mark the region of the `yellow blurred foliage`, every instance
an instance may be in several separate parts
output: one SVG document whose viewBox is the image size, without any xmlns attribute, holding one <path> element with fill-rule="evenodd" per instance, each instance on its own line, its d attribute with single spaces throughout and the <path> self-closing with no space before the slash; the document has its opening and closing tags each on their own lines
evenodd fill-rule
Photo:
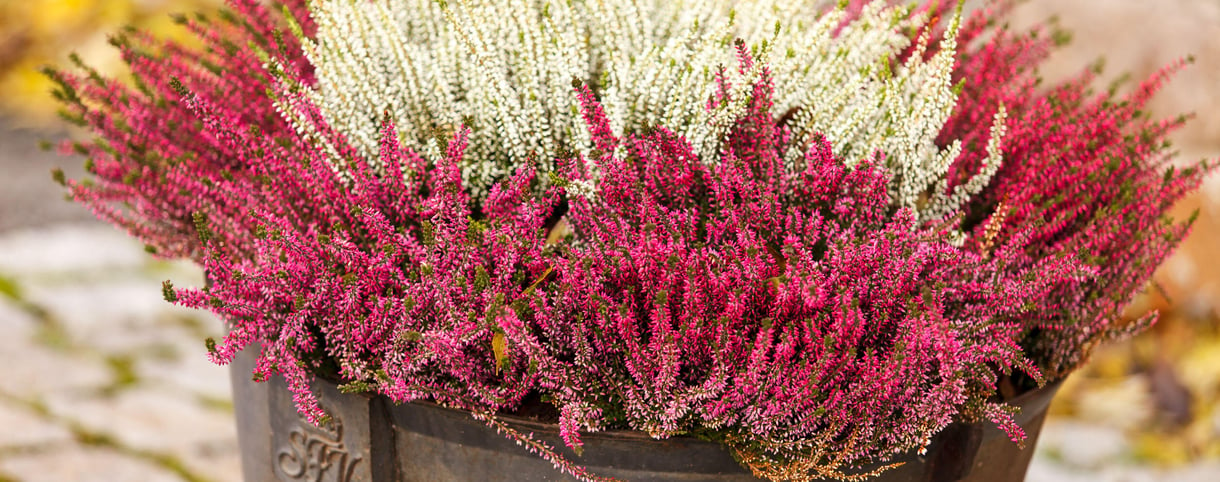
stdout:
<svg viewBox="0 0 1220 482">
<path fill-rule="evenodd" d="M 1213 399 L 1220 398 L 1220 338 L 1206 338 L 1187 352 L 1183 357 L 1180 368 L 1183 381 L 1192 392 L 1204 399 Z"/>
<path fill-rule="evenodd" d="M 1220 458 L 1220 328 L 1215 320 L 1193 320 L 1171 315 L 1162 320 L 1156 328 L 1135 339 L 1099 350 L 1087 365 L 1067 379 L 1051 406 L 1051 416 L 1119 428 L 1125 432 L 1130 443 L 1129 458 L 1136 463 L 1172 466 L 1197 460 Z"/>
<path fill-rule="evenodd" d="M 44 65 L 63 66 L 67 64 L 67 54 L 75 51 L 90 64 L 112 75 L 121 73 L 122 66 L 118 53 L 107 41 L 109 35 L 127 26 L 149 31 L 161 37 L 182 40 L 189 39 L 189 33 L 172 23 L 169 13 L 188 12 L 214 8 L 221 0 L 0 0 L 0 114 L 7 114 L 11 123 L 31 125 L 44 124 L 54 117 L 56 107 L 49 93 L 52 84 L 38 71 Z"/>
</svg>

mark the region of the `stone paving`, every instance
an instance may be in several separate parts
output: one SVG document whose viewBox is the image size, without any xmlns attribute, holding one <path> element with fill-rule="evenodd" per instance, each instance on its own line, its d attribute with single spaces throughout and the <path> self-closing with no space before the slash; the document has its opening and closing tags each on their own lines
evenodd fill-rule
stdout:
<svg viewBox="0 0 1220 482">
<path fill-rule="evenodd" d="M 227 370 L 207 362 L 202 339 L 220 333 L 220 323 L 209 315 L 174 307 L 160 299 L 160 280 L 170 279 L 183 286 L 201 282 L 198 270 L 189 265 L 154 260 L 126 235 L 108 226 L 68 224 L 18 230 L 0 234 L 0 269 L 4 298 L 0 303 L 0 366 L 10 367 L 0 382 L 0 480 L 102 480 L 239 480 L 240 471 Z"/>
<path fill-rule="evenodd" d="M 173 307 L 160 298 L 160 282 L 169 279 L 183 286 L 200 284 L 200 270 L 186 263 L 155 260 L 122 232 L 96 221 L 85 209 L 64 201 L 62 192 L 48 177 L 50 168 L 59 164 L 79 178 L 79 161 L 38 151 L 37 140 L 60 135 L 16 129 L 0 118 L 0 365 L 8 368 L 0 383 L 0 481 L 233 481 L 241 478 L 227 369 L 208 363 L 202 339 L 220 334 L 222 324 L 209 314 Z"/>
</svg>

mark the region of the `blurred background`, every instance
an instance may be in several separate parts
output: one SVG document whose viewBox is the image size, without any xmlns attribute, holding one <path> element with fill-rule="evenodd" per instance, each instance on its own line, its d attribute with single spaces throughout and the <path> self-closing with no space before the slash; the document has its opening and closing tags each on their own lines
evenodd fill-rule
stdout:
<svg viewBox="0 0 1220 482">
<path fill-rule="evenodd" d="M 176 309 L 161 300 L 160 281 L 170 279 L 178 286 L 201 285 L 201 273 L 189 264 L 154 260 L 120 231 L 96 221 L 86 210 L 67 201 L 48 173 L 57 166 L 74 178 L 83 177 L 82 160 L 41 151 L 38 143 L 82 135 L 57 122 L 49 84 L 36 70 L 43 65 L 65 65 L 72 50 L 103 70 L 122 75 L 106 35 L 128 25 L 171 37 L 186 38 L 167 14 L 213 8 L 220 0 L 0 0 L 0 365 L 9 367 L 0 381 L 0 481 L 238 480 L 240 476 L 227 371 L 206 361 L 202 339 L 221 333 L 221 323 L 205 313 Z M 1155 283 L 1129 310 L 1132 317 L 1152 308 L 1161 311 L 1160 324 L 1138 338 L 1100 350 L 1087 367 L 1071 377 L 1057 397 L 1028 477 L 1029 481 L 1220 481 L 1220 222 L 1220 179 L 1212 179 L 1202 192 L 1177 206 L 1178 217 L 1200 211 L 1193 234 L 1159 271 Z M 1220 28 L 1220 2 L 1208 0 L 1030 0 L 1016 10 L 1013 22 L 1018 27 L 1054 18 L 1074 39 L 1045 65 L 1042 75 L 1051 81 L 1068 77 L 1099 58 L 1105 58 L 1105 82 L 1126 74 L 1138 80 L 1176 59 L 1192 54 L 1197 62 L 1175 78 L 1153 103 L 1154 116 L 1197 115 L 1174 139 L 1181 160 L 1220 159 Z"/>
</svg>

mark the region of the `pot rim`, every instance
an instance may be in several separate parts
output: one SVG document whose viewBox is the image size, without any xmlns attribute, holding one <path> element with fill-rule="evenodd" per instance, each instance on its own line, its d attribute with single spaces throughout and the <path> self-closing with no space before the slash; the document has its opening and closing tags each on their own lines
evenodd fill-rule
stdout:
<svg viewBox="0 0 1220 482">
<path fill-rule="evenodd" d="M 1031 417 L 1041 412 L 1048 406 L 1063 382 L 1061 379 L 1027 391 L 1002 403 L 1019 408 L 1020 412 L 1014 416 L 1021 425 Z M 610 429 L 608 430 L 582 432 L 579 437 L 583 440 L 595 439 L 635 441 L 685 440 L 720 445 L 720 443 L 702 438 L 692 434 L 687 434 L 656 438 L 644 431 L 632 429 Z M 507 424 L 515 429 L 556 436 L 561 433 L 556 422 L 547 422 L 512 414 L 495 413 L 494 418 Z M 451 407 L 428 400 L 415 400 L 407 402 L 397 402 L 384 395 L 375 393 L 365 393 L 360 395 L 385 399 L 388 410 L 394 410 L 398 407 L 407 404 L 414 404 L 474 419 L 472 411 Z M 964 423 L 968 424 L 987 423 L 983 421 L 952 421 L 951 423 Z M 327 384 L 333 382 L 326 379 Z"/>
</svg>

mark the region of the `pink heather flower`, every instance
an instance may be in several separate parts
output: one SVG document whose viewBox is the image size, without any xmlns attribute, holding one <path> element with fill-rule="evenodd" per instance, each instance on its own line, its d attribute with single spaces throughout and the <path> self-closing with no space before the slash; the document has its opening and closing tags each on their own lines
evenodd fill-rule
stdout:
<svg viewBox="0 0 1220 482">
<path fill-rule="evenodd" d="M 1016 315 L 1056 283 L 1069 282 L 1081 271 L 1071 260 L 1045 263 L 999 277 L 981 278 L 975 271 L 995 270 L 1016 253 L 1006 244 L 991 259 L 953 245 L 945 228 L 919 227 L 909 209 L 891 212 L 886 195 L 887 173 L 876 158 L 849 170 L 824 140 L 811 148 L 801 169 L 786 169 L 780 154 L 787 131 L 769 115 L 771 82 L 766 73 L 752 89 L 748 110 L 729 135 L 729 149 L 717 163 L 701 161 L 687 141 L 663 129 L 616 139 L 605 128 L 605 115 L 588 87 L 576 90 L 601 157 L 573 161 L 567 182 L 596 182 L 597 197 L 569 196 L 576 241 L 556 260 L 556 280 L 529 305 L 538 332 L 519 342 L 539 362 L 541 387 L 555 399 L 568 444 L 580 443 L 572 428 L 630 427 L 660 438 L 695 433 L 721 440 L 760 475 L 800 474 L 839 477 L 851 475 L 862 465 L 920 447 L 965 408 L 996 420 L 1016 438 L 1023 437 L 1008 413 L 985 401 L 995 391 L 993 366 L 1033 369 L 1020 358 L 1016 337 L 1021 328 L 997 315 Z M 753 60 L 742 51 L 742 69 Z"/>
<path fill-rule="evenodd" d="M 95 141 L 69 144 L 65 148 L 88 157 L 86 168 L 93 176 L 87 181 L 65 181 L 73 198 L 90 208 L 100 218 L 122 226 L 159 256 L 201 258 L 200 242 L 195 233 L 196 218 L 206 217 L 214 228 L 211 234 L 223 238 L 226 249 L 241 250 L 252 226 L 246 215 L 249 199 L 215 193 L 218 180 L 232 179 L 250 193 L 259 192 L 258 160 L 263 154 L 243 145 L 229 144 L 197 117 L 190 102 L 203 99 L 224 109 L 223 117 L 239 121 L 250 132 L 271 140 L 276 149 L 301 149 L 305 144 L 280 117 L 266 92 L 274 77 L 248 46 L 279 53 L 293 76 L 309 83 L 310 72 L 295 36 L 279 34 L 278 18 L 254 0 L 230 0 L 232 13 L 212 22 L 183 16 L 176 19 L 198 35 L 205 48 L 188 48 L 172 42 L 162 42 L 141 33 L 125 33 L 112 38 L 130 68 L 135 86 L 104 78 L 78 61 L 86 75 L 50 70 L 46 73 L 60 84 L 55 94 L 64 105 L 62 116 L 95 132 Z M 304 1 L 281 2 L 292 12 L 304 13 Z M 298 16 L 306 33 L 312 29 L 307 16 Z"/>
<path fill-rule="evenodd" d="M 1058 379 L 1083 362 L 1095 344 L 1135 331 L 1152 321 L 1121 325 L 1118 314 L 1190 225 L 1165 219 L 1167 208 L 1196 186 L 1209 167 L 1170 168 L 1163 137 L 1182 120 L 1149 120 L 1140 111 L 1174 66 L 1123 98 L 1089 93 L 1090 75 L 1043 90 L 1031 73 L 1053 45 L 1049 37 L 991 28 L 1008 2 L 980 11 L 962 26 L 957 74 L 963 86 L 957 109 L 941 134 L 941 145 L 960 138 L 965 148 L 950 172 L 949 190 L 978 172 L 996 110 L 1008 110 L 1003 165 L 989 186 L 953 218 L 920 225 L 910 210 L 889 207 L 884 156 L 879 153 L 849 167 L 824 138 L 811 143 L 800 166 L 785 165 L 781 154 L 790 132 L 770 114 L 774 80 L 741 43 L 737 47 L 739 72 L 763 68 L 758 80 L 741 91 L 724 76 L 708 107 L 746 101 L 716 159 L 701 159 L 687 140 L 663 128 L 615 136 L 593 89 L 575 89 L 595 148 L 589 158 L 558 159 L 561 174 L 543 184 L 528 165 L 497 181 L 484 202 L 472 201 L 459 173 L 469 134 L 460 127 L 432 162 L 399 144 L 393 124 L 383 121 L 380 148 L 373 160 L 360 155 L 294 86 L 314 82 L 297 37 L 283 32 L 290 20 L 308 37 L 313 29 L 302 1 L 287 2 L 288 19 L 251 0 L 233 0 L 233 14 L 214 21 L 181 19 L 205 44 L 200 51 L 134 34 L 114 39 L 137 80 L 132 88 L 85 69 L 81 75 L 53 71 L 67 118 L 96 132 L 97 141 L 64 146 L 87 156 L 92 179 L 66 182 L 74 198 L 140 239 L 160 256 L 193 258 L 206 268 L 210 285 L 200 289 L 165 288 L 167 300 L 219 313 L 230 331 L 210 352 L 222 364 L 253 342 L 262 345 L 255 376 L 284 375 L 300 411 L 316 423 L 325 417 L 308 387 L 315 375 L 339 381 L 346 390 L 379 392 L 396 401 L 429 400 L 466 410 L 579 478 L 596 478 L 529 435 L 516 432 L 496 418 L 535 398 L 553 401 L 564 443 L 579 450 L 581 433 L 631 427 L 661 438 L 691 434 L 721 441 L 758 474 L 778 479 L 856 476 L 864 466 L 928 444 L 932 436 L 954 419 L 990 419 L 1019 441 L 1023 436 L 1006 406 L 993 401 L 999 376 Z M 561 217 L 574 232 L 554 240 Z M 307 124 L 303 131 L 287 124 L 284 113 Z M 944 14 L 949 2 L 919 6 Z"/>
<path fill-rule="evenodd" d="M 1016 32 L 990 26 L 1002 24 L 997 18 L 1011 8 L 1010 2 L 998 2 L 990 8 L 981 10 L 962 28 L 963 43 L 974 47 L 961 50 L 957 74 L 963 86 L 957 109 L 941 133 L 942 140 L 961 139 L 966 148 L 952 170 L 950 181 L 966 180 L 986 155 L 987 122 L 1001 105 L 1008 111 L 1007 132 L 1002 145 L 1004 163 L 986 190 L 965 207 L 965 227 L 972 231 L 967 244 L 976 248 L 995 243 L 1016 243 L 1013 259 L 994 269 L 1010 273 L 1068 257 L 1078 257 L 1091 272 L 1088 278 L 1056 285 L 1012 320 L 1025 326 L 1020 338 L 1028 356 L 1051 380 L 1062 378 L 1087 360 L 1093 346 L 1137 332 L 1155 321 L 1155 312 L 1135 322 L 1124 322 L 1120 314 L 1186 233 L 1191 222 L 1169 219 L 1168 209 L 1195 188 L 1212 168 L 1206 162 L 1180 169 L 1173 166 L 1166 136 L 1185 119 L 1151 119 L 1142 111 L 1150 98 L 1183 63 L 1173 64 L 1142 83 L 1130 95 L 1094 94 L 1088 87 L 1094 75 L 1086 71 L 1077 78 L 1056 86 L 1039 85 L 1035 68 L 1052 50 L 1056 36 L 1042 31 Z"/>
</svg>

